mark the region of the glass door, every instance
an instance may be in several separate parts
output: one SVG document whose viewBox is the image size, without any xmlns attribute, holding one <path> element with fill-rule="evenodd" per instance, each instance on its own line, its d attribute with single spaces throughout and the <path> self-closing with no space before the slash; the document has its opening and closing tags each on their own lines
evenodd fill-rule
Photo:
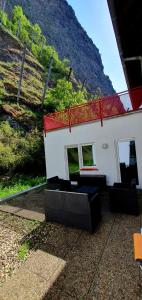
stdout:
<svg viewBox="0 0 142 300">
<path fill-rule="evenodd" d="M 121 178 L 121 182 L 123 183 L 127 183 L 129 184 L 134 183 L 137 185 L 139 184 L 138 179 L 137 162 L 136 151 L 135 140 L 127 140 L 125 141 L 121 141 L 118 143 L 119 159 L 120 170 Z"/>
<path fill-rule="evenodd" d="M 73 147 L 71 148 L 67 148 L 68 165 L 69 178 L 73 180 L 75 180 L 75 175 L 77 175 L 79 173 L 80 169 L 79 162 L 79 158 L 78 147 Z"/>
</svg>

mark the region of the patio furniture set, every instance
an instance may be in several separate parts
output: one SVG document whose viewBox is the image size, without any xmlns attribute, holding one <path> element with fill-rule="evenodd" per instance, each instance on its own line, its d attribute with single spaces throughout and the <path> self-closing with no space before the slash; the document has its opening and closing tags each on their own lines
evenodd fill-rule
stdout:
<svg viewBox="0 0 142 300">
<path fill-rule="evenodd" d="M 44 191 L 45 195 L 45 215 L 46 221 L 51 221 L 60 223 L 65 225 L 79 228 L 87 230 L 91 233 L 95 231 L 101 220 L 101 199 L 103 191 L 107 190 L 109 194 L 109 205 L 111 213 L 123 213 L 135 215 L 139 214 L 138 200 L 136 186 L 132 185 L 125 184 L 119 183 L 115 183 L 113 187 L 107 187 L 105 175 L 83 175 L 77 174 L 74 180 L 76 180 L 76 184 L 69 180 L 65 180 L 61 179 L 57 176 L 48 179 L 47 183 L 47 187 Z"/>
</svg>

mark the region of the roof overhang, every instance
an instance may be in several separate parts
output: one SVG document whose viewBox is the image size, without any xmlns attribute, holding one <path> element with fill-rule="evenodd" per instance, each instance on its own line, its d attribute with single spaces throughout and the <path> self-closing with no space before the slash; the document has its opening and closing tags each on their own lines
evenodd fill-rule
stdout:
<svg viewBox="0 0 142 300">
<path fill-rule="evenodd" d="M 142 17 L 142 4 L 141 0 L 136 0 L 138 1 L 132 0 L 107 0 L 110 12 L 115 33 L 117 42 L 124 71 L 127 83 L 129 88 L 134 88 L 142 85 L 142 27 L 141 23 Z"/>
</svg>

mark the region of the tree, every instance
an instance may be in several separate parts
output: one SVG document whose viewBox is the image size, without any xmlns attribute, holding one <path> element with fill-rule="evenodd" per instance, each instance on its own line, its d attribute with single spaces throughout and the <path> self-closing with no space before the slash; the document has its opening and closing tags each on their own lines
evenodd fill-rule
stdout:
<svg viewBox="0 0 142 300">
<path fill-rule="evenodd" d="M 32 27 L 32 34 L 33 42 L 36 44 L 40 44 L 41 40 L 42 32 L 40 26 L 38 24 L 34 24 Z"/>
<path fill-rule="evenodd" d="M 4 11 L 0 10 L 0 21 L 2 25 L 4 25 L 7 29 L 11 29 L 12 24 L 10 20 L 9 20 L 7 15 Z"/>
<path fill-rule="evenodd" d="M 55 88 L 52 88 L 47 92 L 45 100 L 45 106 L 50 112 L 55 111 L 63 110 L 63 109 L 71 107 L 71 106 L 86 102 L 87 94 L 85 88 L 82 92 L 80 89 L 80 87 L 79 86 L 79 90 L 75 91 L 74 90 L 71 82 L 69 82 L 64 79 L 61 79 L 57 81 L 57 84 Z"/>
<path fill-rule="evenodd" d="M 18 36 L 21 40 L 23 42 L 29 45 L 30 43 L 30 38 L 29 34 L 30 24 L 29 20 L 27 19 L 23 12 L 22 7 L 18 6 L 15 6 L 13 10 L 12 25 L 12 30 L 15 35 L 19 35 Z"/>
</svg>

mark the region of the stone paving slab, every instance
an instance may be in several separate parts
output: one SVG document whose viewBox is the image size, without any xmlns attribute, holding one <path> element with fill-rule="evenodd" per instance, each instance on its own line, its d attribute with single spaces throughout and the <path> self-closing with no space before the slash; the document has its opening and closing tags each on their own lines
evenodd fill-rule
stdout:
<svg viewBox="0 0 142 300">
<path fill-rule="evenodd" d="M 14 214 L 15 213 L 21 210 L 21 208 L 8 205 L 1 205 L 0 203 L 0 211 L 1 211 Z"/>
<path fill-rule="evenodd" d="M 25 209 L 23 209 L 19 207 L 8 205 L 0 205 L 0 211 L 10 213 L 24 218 L 32 220 L 36 220 L 42 222 L 45 220 L 45 216 L 43 212 L 39 212 L 31 210 Z"/>
<path fill-rule="evenodd" d="M 45 253 L 41 251 L 37 251 L 33 256 L 33 257 L 28 259 L 25 265 L 19 268 L 15 274 L 10 278 L 6 282 L 0 289 L 0 299 L 3 300 L 40 300 L 44 299 L 44 297 L 48 292 L 64 268 L 66 263 L 66 262 L 61 259 Z M 33 266 L 34 262 L 36 265 L 35 267 Z M 39 261 L 39 266 L 38 264 Z"/>
<path fill-rule="evenodd" d="M 37 212 L 30 210 L 29 210 L 24 209 L 20 210 L 16 212 L 15 211 L 15 215 L 28 219 L 32 220 L 36 220 L 42 222 L 45 220 L 45 215 L 42 213 Z"/>
<path fill-rule="evenodd" d="M 0 225 L 2 225 L 5 229 L 6 227 L 9 231 L 13 231 L 16 232 L 21 235 L 21 237 L 31 233 L 34 229 L 38 228 L 39 225 L 40 227 L 40 222 L 38 221 L 31 220 L 20 217 L 14 214 L 10 214 L 6 219 L 2 220 L 1 221 Z"/>
<path fill-rule="evenodd" d="M 41 300 L 44 295 L 50 286 L 48 285 L 47 281 L 40 277 L 35 274 L 34 274 L 27 270 L 21 269 L 22 270 L 18 269 L 20 270 L 10 279 L 10 277 L 0 290 L 0 299 L 3 300 Z"/>
<path fill-rule="evenodd" d="M 52 280 L 54 274 L 58 273 L 57 270 L 60 272 L 61 269 L 61 272 L 64 268 L 66 264 L 66 261 L 55 256 L 44 252 L 40 250 L 39 249 L 36 253 L 36 255 L 34 255 L 25 262 L 24 267 L 33 273 L 44 278 L 45 280 L 49 281 L 49 280 L 52 276 Z"/>
</svg>

